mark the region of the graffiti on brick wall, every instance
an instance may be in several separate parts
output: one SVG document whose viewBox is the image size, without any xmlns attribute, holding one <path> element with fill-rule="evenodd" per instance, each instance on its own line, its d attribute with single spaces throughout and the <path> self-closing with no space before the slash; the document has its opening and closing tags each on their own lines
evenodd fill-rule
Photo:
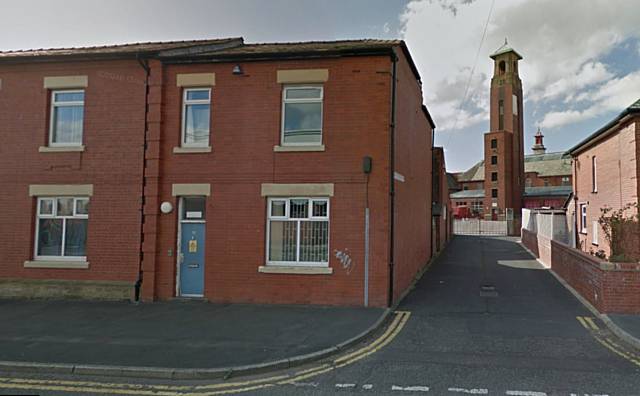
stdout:
<svg viewBox="0 0 640 396">
<path fill-rule="evenodd" d="M 334 250 L 335 256 L 340 262 L 342 266 L 342 267 L 346 272 L 348 275 L 352 272 L 354 265 L 354 263 L 350 255 L 348 248 L 343 249 L 345 250 Z"/>
</svg>

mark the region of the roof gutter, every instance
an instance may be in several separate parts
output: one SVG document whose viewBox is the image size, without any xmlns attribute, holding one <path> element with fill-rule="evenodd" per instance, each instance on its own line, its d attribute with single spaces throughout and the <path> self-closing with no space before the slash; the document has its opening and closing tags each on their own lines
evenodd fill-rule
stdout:
<svg viewBox="0 0 640 396">
<path fill-rule="evenodd" d="M 614 119 L 598 130 L 586 138 L 570 149 L 568 151 L 573 157 L 589 148 L 615 131 L 615 128 L 620 126 L 631 118 L 634 114 L 640 114 L 640 109 L 634 108 L 627 108 Z"/>
</svg>

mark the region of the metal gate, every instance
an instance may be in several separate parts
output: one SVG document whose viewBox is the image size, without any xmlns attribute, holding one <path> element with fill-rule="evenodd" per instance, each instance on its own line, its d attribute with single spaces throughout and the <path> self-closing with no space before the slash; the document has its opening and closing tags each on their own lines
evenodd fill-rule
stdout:
<svg viewBox="0 0 640 396">
<path fill-rule="evenodd" d="M 474 218 L 469 219 L 455 219 L 453 226 L 453 233 L 460 235 L 508 235 L 508 220 L 485 220 Z"/>
</svg>

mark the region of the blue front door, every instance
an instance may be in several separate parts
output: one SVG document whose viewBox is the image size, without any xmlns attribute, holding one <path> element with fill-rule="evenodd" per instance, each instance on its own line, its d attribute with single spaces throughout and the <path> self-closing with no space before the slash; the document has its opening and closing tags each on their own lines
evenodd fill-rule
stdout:
<svg viewBox="0 0 640 396">
<path fill-rule="evenodd" d="M 182 223 L 181 234 L 180 281 L 180 294 L 184 296 L 202 296 L 204 291 L 204 273 L 205 223 Z"/>
</svg>

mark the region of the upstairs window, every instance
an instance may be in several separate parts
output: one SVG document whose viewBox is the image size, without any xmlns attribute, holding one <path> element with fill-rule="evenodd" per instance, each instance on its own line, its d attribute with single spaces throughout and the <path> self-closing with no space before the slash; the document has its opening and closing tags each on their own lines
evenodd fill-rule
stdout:
<svg viewBox="0 0 640 396">
<path fill-rule="evenodd" d="M 282 136 L 282 145 L 322 145 L 323 94 L 323 87 L 319 86 L 289 86 L 284 88 L 283 93 Z"/>
<path fill-rule="evenodd" d="M 492 172 L 491 175 L 491 181 L 494 182 L 498 181 L 498 173 L 496 172 Z"/>
<path fill-rule="evenodd" d="M 498 198 L 498 191 L 497 189 L 493 189 L 491 190 L 492 198 Z"/>
<path fill-rule="evenodd" d="M 89 199 L 85 197 L 47 197 L 38 199 L 37 206 L 36 237 L 35 258 L 44 260 L 67 259 L 86 260 L 86 246 L 89 203 Z"/>
<path fill-rule="evenodd" d="M 49 138 L 49 145 L 53 147 L 58 146 L 82 146 L 84 111 L 84 90 L 53 90 L 51 98 L 50 127 Z"/>
<path fill-rule="evenodd" d="M 491 165 L 497 165 L 498 161 L 498 157 L 496 156 L 491 156 Z"/>
<path fill-rule="evenodd" d="M 580 232 L 586 234 L 587 232 L 587 205 L 585 204 L 580 204 Z"/>
<path fill-rule="evenodd" d="M 596 156 L 592 156 L 592 192 L 596 193 L 598 191 L 597 186 L 597 161 Z"/>
<path fill-rule="evenodd" d="M 503 130 L 504 128 L 504 102 L 503 100 L 499 100 L 498 109 L 499 107 L 499 123 L 498 128 L 499 130 Z"/>
<path fill-rule="evenodd" d="M 491 139 L 491 148 L 493 149 L 497 149 L 498 145 L 497 139 Z"/>
<path fill-rule="evenodd" d="M 211 88 L 189 88 L 183 90 L 182 131 L 182 147 L 209 147 L 210 137 Z"/>
</svg>

